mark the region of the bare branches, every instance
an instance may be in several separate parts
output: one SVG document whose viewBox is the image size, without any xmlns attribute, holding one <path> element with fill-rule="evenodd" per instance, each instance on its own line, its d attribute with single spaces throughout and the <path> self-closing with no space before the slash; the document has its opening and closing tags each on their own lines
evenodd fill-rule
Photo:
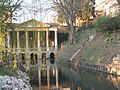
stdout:
<svg viewBox="0 0 120 90">
<path fill-rule="evenodd" d="M 24 17 L 28 16 L 27 17 L 27 20 L 29 18 L 30 20 L 30 18 L 34 19 L 38 18 L 37 19 L 41 21 L 45 18 L 45 15 L 49 15 L 47 13 L 54 9 L 53 1 L 51 0 L 30 0 L 30 2 L 24 2 L 22 6 L 23 7 L 22 12 L 23 12 L 25 13 L 21 15 Z M 28 15 L 26 15 L 27 12 Z"/>
<path fill-rule="evenodd" d="M 58 12 L 62 13 L 65 18 L 65 19 L 70 31 L 70 42 L 73 44 L 75 41 L 75 31 L 74 24 L 76 17 L 80 16 L 85 10 L 87 4 L 89 3 L 89 0 L 86 1 L 88 2 L 84 3 L 82 3 L 86 0 L 52 0 L 54 1 L 54 5 L 56 6 L 57 13 Z M 83 8 L 84 6 L 85 8 Z"/>
<path fill-rule="evenodd" d="M 11 18 L 12 17 L 14 12 L 18 9 L 20 9 L 20 6 L 22 2 L 21 0 L 17 0 L 16 2 L 13 2 L 13 0 L 3 0 L 1 1 L 0 2 L 0 9 L 1 13 L 0 14 L 2 15 L 0 15 L 2 19 L 1 18 L 1 23 L 3 23 L 9 19 L 7 18 Z"/>
</svg>

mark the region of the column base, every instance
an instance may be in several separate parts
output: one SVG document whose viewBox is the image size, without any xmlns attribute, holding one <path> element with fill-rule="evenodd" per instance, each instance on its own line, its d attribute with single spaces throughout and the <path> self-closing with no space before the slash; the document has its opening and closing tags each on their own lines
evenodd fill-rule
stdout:
<svg viewBox="0 0 120 90">
<path fill-rule="evenodd" d="M 48 51 L 46 54 L 46 58 L 50 58 L 50 53 Z"/>
<path fill-rule="evenodd" d="M 26 61 L 28 59 L 30 59 L 30 57 L 29 52 L 26 52 L 26 59 L 25 57 Z"/>
<path fill-rule="evenodd" d="M 41 59 L 41 53 L 38 53 L 37 58 L 38 60 Z"/>
</svg>

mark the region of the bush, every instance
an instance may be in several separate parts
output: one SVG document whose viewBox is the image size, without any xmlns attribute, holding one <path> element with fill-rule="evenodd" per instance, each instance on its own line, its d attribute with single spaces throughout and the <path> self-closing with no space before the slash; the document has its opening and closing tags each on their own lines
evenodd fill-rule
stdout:
<svg viewBox="0 0 120 90">
<path fill-rule="evenodd" d="M 86 29 L 86 24 L 84 22 L 81 27 L 78 28 L 78 31 L 81 31 Z"/>
<path fill-rule="evenodd" d="M 115 19 L 117 22 L 116 21 L 117 29 L 120 29 L 120 12 L 115 18 Z"/>
<path fill-rule="evenodd" d="M 112 32 L 119 29 L 120 27 L 119 28 L 120 22 L 120 15 L 115 16 L 117 17 L 112 17 L 104 16 L 97 19 L 95 23 L 95 26 L 97 30 L 97 32 Z"/>
<path fill-rule="evenodd" d="M 109 30 L 109 25 L 110 27 L 111 22 L 109 17 L 104 17 L 106 16 L 98 18 L 95 22 L 95 25 L 97 29 L 97 32 L 105 32 Z"/>
<path fill-rule="evenodd" d="M 89 29 L 93 29 L 94 27 L 94 25 L 90 25 L 86 28 Z"/>
</svg>

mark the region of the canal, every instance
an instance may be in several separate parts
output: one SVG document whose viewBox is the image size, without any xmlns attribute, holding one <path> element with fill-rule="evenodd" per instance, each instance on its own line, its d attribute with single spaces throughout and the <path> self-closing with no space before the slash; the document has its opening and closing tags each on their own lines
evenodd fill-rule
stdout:
<svg viewBox="0 0 120 90">
<path fill-rule="evenodd" d="M 47 60 L 45 62 L 41 61 L 40 60 L 37 64 L 30 67 L 30 70 L 31 84 L 34 90 L 120 90 L 120 77 L 118 76 L 109 75 L 104 73 L 98 72 L 96 72 L 79 68 L 76 69 L 64 64 L 60 64 L 53 61 Z"/>
</svg>

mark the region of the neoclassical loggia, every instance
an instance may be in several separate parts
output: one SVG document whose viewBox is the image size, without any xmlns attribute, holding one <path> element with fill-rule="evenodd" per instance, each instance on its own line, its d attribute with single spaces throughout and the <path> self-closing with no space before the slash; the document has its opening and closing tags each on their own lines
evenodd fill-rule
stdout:
<svg viewBox="0 0 120 90">
<path fill-rule="evenodd" d="M 8 41 L 7 45 L 9 52 L 12 51 L 13 47 L 16 48 L 15 52 L 22 53 L 31 53 L 35 52 L 40 58 L 42 54 L 42 53 L 46 53 L 46 57 L 49 57 L 50 53 L 52 53 L 56 54 L 57 52 L 57 27 L 50 27 L 49 25 L 41 23 L 41 22 L 36 21 L 37 23 L 37 25 L 35 26 L 31 24 L 32 21 L 28 23 L 24 25 L 24 24 L 17 26 L 14 31 L 10 30 L 8 30 L 7 41 L 8 39 L 7 43 Z"/>
</svg>

